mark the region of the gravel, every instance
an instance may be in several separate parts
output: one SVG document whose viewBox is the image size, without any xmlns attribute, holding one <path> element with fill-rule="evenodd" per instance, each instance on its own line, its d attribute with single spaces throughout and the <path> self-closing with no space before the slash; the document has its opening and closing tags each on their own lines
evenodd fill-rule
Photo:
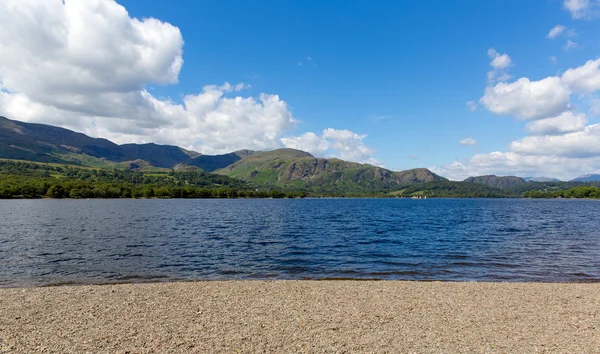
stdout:
<svg viewBox="0 0 600 354">
<path fill-rule="evenodd" d="M 397 281 L 202 281 L 194 282 L 0 289 L 0 352 L 112 353 L 247 352 L 285 353 L 400 352 L 438 353 L 459 352 L 497 353 L 510 352 L 523 353 L 554 352 L 600 353 L 600 284 L 411 282 Z"/>
</svg>

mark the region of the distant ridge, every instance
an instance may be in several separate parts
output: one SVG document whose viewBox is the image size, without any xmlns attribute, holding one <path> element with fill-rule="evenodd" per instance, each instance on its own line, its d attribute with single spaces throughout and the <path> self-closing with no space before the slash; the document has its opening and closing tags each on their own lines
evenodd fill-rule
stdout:
<svg viewBox="0 0 600 354">
<path fill-rule="evenodd" d="M 0 117 L 0 158 L 72 164 L 101 168 L 115 168 L 147 171 L 158 168 L 182 171 L 204 170 L 248 181 L 258 185 L 290 189 L 307 189 L 315 191 L 343 193 L 369 193 L 400 188 L 401 186 L 448 180 L 424 168 L 396 172 L 376 166 L 345 161 L 334 158 L 328 159 L 315 157 L 307 152 L 286 148 L 262 152 L 242 150 L 220 155 L 205 155 L 176 146 L 151 143 L 118 145 L 106 139 L 92 137 L 63 128 L 42 124 L 27 123 Z"/>
<path fill-rule="evenodd" d="M 424 168 L 396 172 L 379 167 L 366 164 L 362 164 L 335 159 L 316 158 L 312 155 L 302 151 L 290 149 L 279 149 L 277 150 L 257 153 L 215 172 L 251 182 L 279 187 L 285 187 L 308 188 L 313 190 L 342 192 L 349 191 L 383 190 L 411 184 L 448 180 Z"/>
<path fill-rule="evenodd" d="M 463 181 L 488 185 L 496 188 L 503 189 L 507 189 L 527 182 L 523 179 L 515 176 L 503 176 L 487 175 L 483 175 L 485 176 L 469 177 Z"/>
<path fill-rule="evenodd" d="M 523 177 L 524 180 L 528 182 L 560 182 L 560 180 L 555 178 L 545 177 Z"/>
<path fill-rule="evenodd" d="M 132 161 L 146 161 L 146 167 L 172 168 L 187 165 L 198 167 L 208 172 L 225 167 L 255 152 L 248 150 L 242 150 L 222 155 L 205 155 L 176 146 L 151 143 L 143 144 L 130 144 L 118 145 L 106 139 L 94 138 L 66 129 L 49 125 L 16 121 L 0 116 L 0 157 L 5 158 L 42 162 L 66 163 L 102 167 L 119 167 L 115 164 Z"/>
<path fill-rule="evenodd" d="M 574 182 L 593 182 L 600 181 L 600 174 L 589 174 L 588 175 L 580 176 L 570 181 Z"/>
</svg>

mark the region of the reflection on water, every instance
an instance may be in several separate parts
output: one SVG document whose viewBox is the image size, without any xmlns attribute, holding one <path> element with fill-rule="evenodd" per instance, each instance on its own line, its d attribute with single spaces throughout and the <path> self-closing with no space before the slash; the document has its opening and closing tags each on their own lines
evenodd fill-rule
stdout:
<svg viewBox="0 0 600 354">
<path fill-rule="evenodd" d="M 386 199 L 307 199 L 299 200 L 0 200 L 0 287 L 60 284 L 131 282 L 208 279 L 323 279 L 327 278 L 490 281 L 600 281 L 600 205 L 597 201 L 553 200 L 430 199 L 426 200 Z"/>
</svg>

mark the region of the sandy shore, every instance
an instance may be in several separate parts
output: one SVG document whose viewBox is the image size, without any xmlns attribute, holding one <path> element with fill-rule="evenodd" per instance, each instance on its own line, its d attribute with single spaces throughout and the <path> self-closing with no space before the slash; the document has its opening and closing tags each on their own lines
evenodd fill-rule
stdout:
<svg viewBox="0 0 600 354">
<path fill-rule="evenodd" d="M 563 352 L 600 353 L 600 284 L 468 283 L 371 281 L 233 281 L 60 287 L 17 289 L 0 289 L 0 352 L 161 352 L 309 352 L 523 352 Z"/>
</svg>

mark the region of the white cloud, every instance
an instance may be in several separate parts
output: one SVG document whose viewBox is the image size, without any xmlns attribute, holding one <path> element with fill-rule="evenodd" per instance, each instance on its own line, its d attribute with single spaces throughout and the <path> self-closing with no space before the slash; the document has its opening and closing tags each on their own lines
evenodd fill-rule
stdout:
<svg viewBox="0 0 600 354">
<path fill-rule="evenodd" d="M 511 143 L 511 151 L 525 155 L 540 155 L 566 157 L 574 157 L 576 158 L 600 156 L 600 124 L 586 126 L 583 130 L 561 135 L 529 136 Z"/>
<path fill-rule="evenodd" d="M 493 69 L 487 73 L 488 81 L 492 82 L 499 81 L 505 81 L 511 78 L 511 76 L 504 71 L 512 65 L 512 61 L 510 57 L 506 53 L 502 54 L 499 53 L 493 48 L 488 49 L 488 50 L 488 55 L 492 60 L 490 63 Z"/>
<path fill-rule="evenodd" d="M 286 103 L 276 95 L 260 94 L 258 100 L 252 97 L 224 97 L 224 92 L 217 89 L 213 86 L 208 86 L 200 94 L 186 96 L 184 100 L 185 107 L 188 115 L 186 127 L 188 131 L 185 135 L 188 140 L 186 145 L 193 146 L 200 146 L 203 152 L 212 153 L 222 153 L 244 148 L 262 150 L 280 147 L 279 134 L 294 127 L 296 122 L 290 112 Z"/>
<path fill-rule="evenodd" d="M 558 116 L 550 118 L 543 119 L 531 122 L 527 124 L 526 129 L 529 133 L 535 135 L 558 134 L 580 131 L 584 129 L 587 123 L 587 119 L 584 113 L 575 114 L 571 112 L 565 112 Z"/>
<path fill-rule="evenodd" d="M 461 146 L 473 146 L 477 145 L 477 141 L 474 139 L 470 137 L 468 137 L 466 138 L 459 141 L 459 142 Z"/>
<path fill-rule="evenodd" d="M 510 115 L 515 116 L 521 119 L 539 119 L 549 117 L 556 116 L 569 109 L 570 93 L 569 89 L 562 83 L 560 78 L 556 77 L 550 77 L 537 81 L 531 81 L 527 78 L 521 78 L 514 82 L 510 83 L 501 82 L 493 86 L 486 87 L 484 96 L 479 100 L 485 107 L 494 113 L 504 115 Z"/>
<path fill-rule="evenodd" d="M 112 100 L 110 93 L 141 92 L 146 84 L 166 84 L 177 83 L 179 71 L 183 63 L 182 56 L 183 39 L 178 28 L 155 19 L 138 20 L 129 18 L 125 9 L 112 1 L 89 0 L 79 1 L 69 0 L 63 5 L 61 0 L 40 1 L 24 0 L 5 0 L 0 5 L 0 20 L 4 26 L 0 36 L 3 58 L 0 62 L 0 75 L 4 89 L 24 93 L 34 101 L 64 109 L 95 114 L 98 106 L 99 99 L 89 100 L 86 93 L 99 93 Z M 136 100 L 133 95 L 129 100 Z"/>
<path fill-rule="evenodd" d="M 486 154 L 478 154 L 467 160 L 456 161 L 445 166 L 432 168 L 435 172 L 452 179 L 463 179 L 468 176 L 489 174 L 526 176 L 539 175 L 562 178 L 568 180 L 580 175 L 600 172 L 600 124 L 588 125 L 586 114 L 573 112 L 570 103 L 571 92 L 580 94 L 579 99 L 589 103 L 590 114 L 600 113 L 595 93 L 600 90 L 600 59 L 587 61 L 584 65 L 567 70 L 561 77 L 550 77 L 537 81 L 522 78 L 510 83 L 500 83 L 486 87 L 484 96 L 480 100 L 481 104 L 492 112 L 498 114 L 511 115 L 520 119 L 531 120 L 525 128 L 530 135 L 513 141 L 506 152 L 498 151 Z"/>
<path fill-rule="evenodd" d="M 147 90 L 147 86 L 175 84 L 182 66 L 183 39 L 179 29 L 173 25 L 151 18 L 140 20 L 130 17 L 125 8 L 110 0 L 4 0 L 0 4 L 0 46 L 2 53 L 0 64 L 0 114 L 14 119 L 59 125 L 92 135 L 106 137 L 119 143 L 130 142 L 154 142 L 179 145 L 206 153 L 221 153 L 243 148 L 262 150 L 281 146 L 280 135 L 293 128 L 296 123 L 287 104 L 276 95 L 259 94 L 255 97 L 231 97 L 251 86 L 243 83 L 205 86 L 201 93 L 186 95 L 182 102 L 175 102 L 167 98 L 157 98 Z"/>
<path fill-rule="evenodd" d="M 566 51 L 571 50 L 569 49 L 574 49 L 579 47 L 579 44 L 569 39 L 566 43 L 564 47 L 562 48 Z"/>
<path fill-rule="evenodd" d="M 592 97 L 589 102 L 590 106 L 590 114 L 597 116 L 600 115 L 600 99 L 596 98 L 597 97 Z"/>
<path fill-rule="evenodd" d="M 319 136 L 312 132 L 308 132 L 299 136 L 295 136 L 283 138 L 281 138 L 281 142 L 285 147 L 309 152 L 317 156 L 321 156 L 328 150 L 330 146 L 329 141 Z"/>
<path fill-rule="evenodd" d="M 600 89 L 600 57 L 599 59 L 587 61 L 584 65 L 573 69 L 568 69 L 562 76 L 562 81 L 569 86 L 572 91 L 580 93 L 591 93 Z"/>
<path fill-rule="evenodd" d="M 477 109 L 477 104 L 473 101 L 469 101 L 467 102 L 466 103 L 466 104 L 469 110 L 472 111 L 476 111 Z"/>
<path fill-rule="evenodd" d="M 469 176 L 483 175 L 488 174 L 526 176 L 539 175 L 569 180 L 581 175 L 600 172 L 600 124 L 587 126 L 582 130 L 561 135 L 529 136 L 512 142 L 508 152 L 502 152 L 498 151 L 487 154 L 478 154 L 465 161 L 457 161 L 442 167 L 433 167 L 434 172 L 454 180 L 461 180 Z"/>
<path fill-rule="evenodd" d="M 312 132 L 303 133 L 303 135 L 283 138 L 281 140 L 283 146 L 310 152 L 318 156 L 336 157 L 345 160 L 382 166 L 382 162 L 374 158 L 375 150 L 365 145 L 363 141 L 368 135 L 360 135 L 348 130 L 338 130 L 331 128 L 323 130 L 321 137 Z"/>
<path fill-rule="evenodd" d="M 511 60 L 510 58 L 506 53 L 502 54 L 498 53 L 494 48 L 490 48 L 488 51 L 488 55 L 492 60 L 490 64 L 494 69 L 504 69 L 508 68 L 511 64 Z"/>
<path fill-rule="evenodd" d="M 598 4 L 596 0 L 564 0 L 563 6 L 566 10 L 570 12 L 573 19 L 591 19 L 597 17 L 599 13 L 598 10 Z"/>
<path fill-rule="evenodd" d="M 548 38 L 553 39 L 557 37 L 563 33 L 566 29 L 566 26 L 560 25 L 556 25 L 556 26 L 552 28 L 549 32 L 547 36 Z"/>
<path fill-rule="evenodd" d="M 464 162 L 456 161 L 446 166 L 440 167 L 431 167 L 432 171 L 453 180 L 462 180 L 470 176 L 475 176 L 492 174 L 504 176 L 509 175 L 514 175 L 523 177 L 530 176 L 542 176 L 553 177 L 565 180 L 570 180 L 579 176 L 587 174 L 596 173 L 600 170 L 600 157 L 576 158 L 571 158 L 551 155 L 545 156 L 525 155 L 512 152 L 493 152 L 489 154 L 479 154 Z"/>
</svg>

